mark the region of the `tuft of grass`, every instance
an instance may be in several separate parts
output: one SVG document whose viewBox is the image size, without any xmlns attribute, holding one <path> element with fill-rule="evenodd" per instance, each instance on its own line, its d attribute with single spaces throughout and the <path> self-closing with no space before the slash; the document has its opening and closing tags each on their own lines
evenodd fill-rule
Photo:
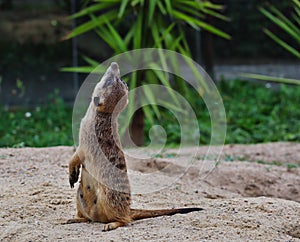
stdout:
<svg viewBox="0 0 300 242">
<path fill-rule="evenodd" d="M 292 169 L 299 168 L 300 166 L 300 165 L 296 164 L 286 163 L 288 164 L 285 164 L 287 168 L 288 171 L 291 171 Z"/>
</svg>

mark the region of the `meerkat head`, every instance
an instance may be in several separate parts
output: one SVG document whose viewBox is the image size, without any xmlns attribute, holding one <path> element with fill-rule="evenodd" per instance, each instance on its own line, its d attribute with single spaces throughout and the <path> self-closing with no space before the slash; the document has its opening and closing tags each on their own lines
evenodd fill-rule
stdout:
<svg viewBox="0 0 300 242">
<path fill-rule="evenodd" d="M 93 93 L 92 100 L 93 104 L 96 108 L 97 112 L 104 112 L 106 113 L 119 112 L 125 108 L 128 102 L 128 88 L 125 82 L 121 80 L 120 75 L 119 67 L 116 62 L 112 62 L 110 66 L 107 70 L 103 76 L 100 81 L 96 86 Z"/>
</svg>

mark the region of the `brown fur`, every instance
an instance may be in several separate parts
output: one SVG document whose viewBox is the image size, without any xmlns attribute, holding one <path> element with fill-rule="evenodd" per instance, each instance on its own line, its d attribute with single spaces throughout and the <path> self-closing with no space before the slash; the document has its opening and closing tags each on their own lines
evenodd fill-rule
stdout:
<svg viewBox="0 0 300 242">
<path fill-rule="evenodd" d="M 111 230 L 125 225 L 134 220 L 165 215 L 172 215 L 176 213 L 185 213 L 202 210 L 198 208 L 169 209 L 163 210 L 136 210 L 130 208 L 131 198 L 130 187 L 124 154 L 122 150 L 119 137 L 117 131 L 117 115 L 126 107 L 127 101 L 128 89 L 126 85 L 120 78 L 118 65 L 113 62 L 101 80 L 96 86 L 92 98 L 92 100 L 86 114 L 81 123 L 80 132 L 80 140 L 79 147 L 69 163 L 69 179 L 71 187 L 78 181 L 79 173 L 81 166 L 81 179 L 77 194 L 77 218 L 68 220 L 68 223 L 92 221 L 106 223 L 104 231 Z"/>
</svg>

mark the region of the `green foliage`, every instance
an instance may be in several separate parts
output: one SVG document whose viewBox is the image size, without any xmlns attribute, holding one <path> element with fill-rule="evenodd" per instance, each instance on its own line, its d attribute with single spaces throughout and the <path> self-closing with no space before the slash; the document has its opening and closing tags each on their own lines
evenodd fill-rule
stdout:
<svg viewBox="0 0 300 242">
<path fill-rule="evenodd" d="M 300 141 L 300 111 L 299 107 L 300 99 L 300 86 L 294 86 L 282 85 L 275 89 L 270 89 L 261 85 L 235 80 L 223 81 L 218 87 L 223 99 L 227 115 L 227 130 L 226 143 L 244 143 L 242 144 L 282 141 Z M 47 105 L 28 110 L 5 111 L 2 107 L 0 110 L 1 117 L 0 136 L 0 147 L 7 147 L 40 146 L 73 145 L 71 121 L 72 115 L 72 109 L 65 104 L 57 93 L 49 96 L 49 101 Z M 177 146 L 180 142 L 180 127 L 175 117 L 167 109 L 159 108 L 160 114 L 160 118 L 152 114 L 154 121 L 145 120 L 145 131 L 146 143 L 150 143 L 149 136 L 149 131 L 153 124 L 161 125 L 165 129 L 167 136 L 167 146 Z M 199 142 L 203 145 L 208 145 L 210 141 L 211 129 L 211 122 L 209 114 L 203 101 L 199 98 L 193 106 L 196 113 L 201 133 Z M 150 112 L 154 112 L 151 108 Z"/>
<path fill-rule="evenodd" d="M 271 31 L 267 29 L 264 29 L 264 32 L 274 41 L 288 52 L 300 59 L 300 53 L 299 49 L 300 45 L 300 0 L 291 0 L 294 4 L 294 12 L 292 16 L 292 20 L 283 15 L 278 9 L 273 6 L 269 6 L 269 11 L 264 8 L 260 8 L 260 10 L 265 16 L 279 27 L 288 34 L 289 38 L 287 42 L 283 40 L 276 35 Z M 300 80 L 291 79 L 278 77 L 273 77 L 264 75 L 254 74 L 243 74 L 240 76 L 247 78 L 255 79 L 265 81 L 280 82 L 278 83 L 293 84 L 300 85 Z M 290 43 L 292 39 L 295 41 L 297 47 L 293 47 Z"/>
<path fill-rule="evenodd" d="M 259 6 L 263 6 L 267 9 L 270 4 L 275 7 L 285 14 L 289 18 L 291 18 L 291 6 L 290 1 L 268 0 L 254 0 L 248 1 L 226 0 L 215 0 L 214 3 L 222 3 L 226 5 L 225 11 L 222 13 L 231 19 L 230 24 L 220 21 L 213 23 L 227 33 L 229 33 L 232 37 L 232 41 L 227 41 L 220 39 L 218 41 L 214 41 L 214 50 L 217 60 L 231 59 L 266 59 L 274 58 L 279 59 L 291 59 L 292 56 L 282 48 L 276 48 L 267 35 L 261 33 L 262 25 L 270 30 L 279 32 L 279 28 L 257 10 Z M 287 40 L 289 36 L 283 31 L 281 31 L 280 37 Z"/>
<path fill-rule="evenodd" d="M 239 75 L 242 76 L 240 77 L 254 79 L 263 81 L 274 82 L 282 83 L 287 84 L 300 85 L 300 80 L 294 79 L 285 78 L 279 77 L 274 77 L 265 75 L 257 74 L 243 73 Z"/>
<path fill-rule="evenodd" d="M 280 85 L 278 90 L 268 89 L 263 86 L 246 82 L 230 81 L 230 82 L 222 83 L 220 87 L 226 111 L 227 119 L 227 134 L 226 143 L 254 143 L 278 141 L 300 141 L 300 128 L 299 124 L 300 116 L 300 111 L 298 105 L 300 101 L 300 87 L 296 86 Z"/>
<path fill-rule="evenodd" d="M 61 145 L 72 145 L 73 143 L 71 128 L 72 122 L 71 118 L 72 116 L 72 111 L 71 107 L 67 107 L 62 99 L 58 96 L 58 92 L 56 92 L 49 96 L 49 100 L 47 105 L 39 107 L 33 109 L 5 111 L 3 108 L 0 108 L 1 121 L 0 130 L 0 147 L 19 147 L 30 146 L 39 147 Z"/>
<path fill-rule="evenodd" d="M 96 1 L 96 2 L 73 15 L 74 18 L 89 16 L 90 20 L 82 24 L 75 29 L 65 38 L 71 38 L 91 30 L 93 30 L 118 53 L 134 49 L 146 47 L 163 47 L 163 43 L 168 47 L 177 45 L 186 48 L 185 43 L 174 45 L 174 42 L 185 42 L 185 39 L 182 39 L 184 33 L 182 22 L 197 30 L 204 29 L 229 40 L 230 36 L 222 31 L 204 22 L 203 20 L 207 14 L 223 20 L 229 20 L 217 11 L 222 10 L 223 6 L 206 1 L 164 0 L 153 0 L 149 1 L 141 0 L 127 0 L 103 1 Z M 175 37 L 178 39 L 173 39 Z"/>
<path fill-rule="evenodd" d="M 282 141 L 300 141 L 300 124 L 299 126 L 300 114 L 299 104 L 300 102 L 300 87 L 281 85 L 278 90 L 270 89 L 258 84 L 254 84 L 244 81 L 233 80 L 231 81 L 225 81 L 221 82 L 218 88 L 222 96 L 226 111 L 227 121 L 227 130 L 226 143 L 241 143 L 245 144 L 254 143 Z M 203 101 L 199 99 L 196 104 L 196 108 L 194 107 L 198 120 L 201 134 L 200 139 L 200 144 L 209 144 L 211 128 L 210 117 Z M 164 112 L 161 119 L 154 122 L 163 126 L 168 136 L 168 143 L 180 144 L 180 126 L 168 112 Z M 149 143 L 148 131 L 151 126 L 150 122 L 146 119 L 146 126 L 145 137 L 147 137 Z"/>
<path fill-rule="evenodd" d="M 278 44 L 284 48 L 289 52 L 298 58 L 300 58 L 300 53 L 299 49 L 300 43 L 300 27 L 299 29 L 300 23 L 300 1 L 298 0 L 291 0 L 294 4 L 294 12 L 291 19 L 288 18 L 283 14 L 276 8 L 274 6 L 270 6 L 268 11 L 264 8 L 260 8 L 260 10 L 265 16 L 279 27 L 285 32 L 287 33 L 289 37 L 288 42 L 286 41 L 283 40 L 271 31 L 267 29 L 264 29 L 264 32 L 272 39 Z M 290 44 L 288 43 L 289 41 L 290 43 L 293 38 L 297 44 L 298 49 L 294 47 Z"/>
<path fill-rule="evenodd" d="M 203 29 L 229 40 L 230 36 L 219 29 L 205 22 L 205 17 L 209 15 L 222 20 L 229 20 L 218 12 L 223 9 L 223 6 L 206 1 L 188 0 L 190 1 L 180 0 L 121 0 L 107 1 L 102 0 L 93 3 L 72 16 L 74 18 L 87 17 L 91 18 L 73 30 L 66 38 L 71 38 L 92 30 L 117 54 L 136 49 L 147 48 L 154 48 L 171 50 L 178 52 L 187 56 L 191 56 L 191 52 L 187 43 L 186 32 L 186 26 L 196 30 Z M 129 86 L 131 90 L 144 84 L 160 84 L 171 88 L 170 76 L 166 73 L 162 73 L 157 71 L 143 71 L 132 74 L 129 80 Z M 191 102 L 193 101 L 192 96 L 187 84 L 176 77 L 173 77 L 174 89 L 179 92 Z M 85 56 L 86 61 L 90 66 L 75 68 L 64 68 L 63 71 L 69 71 L 86 72 L 97 66 L 97 62 Z M 143 106 L 143 111 L 147 120 L 152 120 L 153 114 L 160 118 L 156 105 Z M 134 97 L 129 95 L 128 119 L 133 115 L 130 110 L 133 110 Z M 144 88 L 144 92 L 147 99 L 151 102 L 154 96 L 147 88 Z M 162 53 L 159 57 L 161 62 L 166 64 L 166 58 Z M 175 59 L 172 64 L 173 69 L 180 69 Z M 201 78 L 198 79 L 199 83 L 205 84 Z M 153 70 L 157 64 L 153 62 Z M 176 99 L 175 102 L 179 103 Z"/>
</svg>

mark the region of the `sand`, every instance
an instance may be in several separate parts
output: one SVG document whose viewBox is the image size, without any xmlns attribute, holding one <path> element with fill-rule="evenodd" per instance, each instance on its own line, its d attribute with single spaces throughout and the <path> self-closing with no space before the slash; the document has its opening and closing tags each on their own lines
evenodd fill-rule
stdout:
<svg viewBox="0 0 300 242">
<path fill-rule="evenodd" d="M 177 150 L 167 150 L 160 156 L 154 155 L 150 158 L 143 160 L 127 156 L 127 161 L 134 188 L 132 207 L 150 209 L 181 207 L 200 207 L 205 210 L 182 215 L 180 214 L 136 221 L 128 225 L 109 232 L 102 232 L 103 224 L 99 223 L 86 223 L 62 225 L 61 223 L 76 215 L 76 203 L 75 199 L 76 189 L 70 189 L 68 182 L 68 162 L 74 151 L 73 147 L 32 148 L 12 149 L 0 149 L 0 197 L 1 201 L 0 220 L 0 241 L 300 241 L 300 144 L 290 143 L 271 143 L 255 145 L 228 145 L 224 147 L 220 162 L 212 171 L 203 169 L 202 162 L 208 147 L 201 147 L 197 154 L 197 160 L 191 164 L 187 162 L 196 148 L 192 147 L 184 148 L 182 153 L 177 158 L 174 154 Z M 148 174 L 157 186 L 156 192 L 140 192 L 153 186 L 144 174 Z M 167 186 L 159 187 L 163 182 L 167 183 L 172 182 Z M 184 164 L 190 164 L 186 171 Z M 130 149 L 129 154 L 135 153 Z"/>
</svg>

